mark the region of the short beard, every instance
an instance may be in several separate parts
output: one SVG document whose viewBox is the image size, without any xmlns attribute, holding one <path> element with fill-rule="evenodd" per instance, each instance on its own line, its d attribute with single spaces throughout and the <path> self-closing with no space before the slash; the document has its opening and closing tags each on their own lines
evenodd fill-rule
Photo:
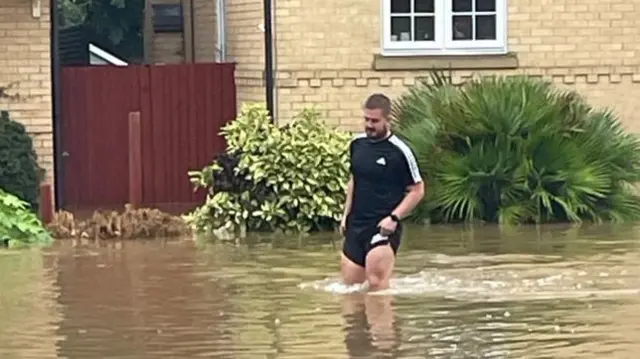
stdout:
<svg viewBox="0 0 640 359">
<path fill-rule="evenodd" d="M 389 133 L 389 131 L 387 128 L 382 134 L 375 132 L 374 133 L 366 132 L 367 137 L 371 140 L 374 141 L 379 141 L 386 138 Z"/>
</svg>

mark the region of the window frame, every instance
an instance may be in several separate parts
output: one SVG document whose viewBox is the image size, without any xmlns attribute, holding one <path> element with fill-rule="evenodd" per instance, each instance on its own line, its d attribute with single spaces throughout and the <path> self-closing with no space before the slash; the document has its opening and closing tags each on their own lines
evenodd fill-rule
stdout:
<svg viewBox="0 0 640 359">
<path fill-rule="evenodd" d="M 452 40 L 452 18 L 455 13 L 451 10 L 453 0 L 434 0 L 434 17 L 435 38 L 433 42 L 421 41 L 402 42 L 391 41 L 391 0 L 381 0 L 381 55 L 386 56 L 413 56 L 436 55 L 475 55 L 504 54 L 508 53 L 507 44 L 507 37 L 508 11 L 507 0 L 496 0 L 496 40 L 482 40 L 456 41 Z M 404 14 L 411 17 L 424 15 L 426 13 L 412 13 Z M 412 9 L 414 0 L 410 0 Z"/>
</svg>

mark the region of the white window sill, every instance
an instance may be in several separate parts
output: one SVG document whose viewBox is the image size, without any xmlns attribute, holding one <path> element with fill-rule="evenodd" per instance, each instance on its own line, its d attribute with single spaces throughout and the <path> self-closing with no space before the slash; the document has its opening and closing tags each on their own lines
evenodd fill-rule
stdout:
<svg viewBox="0 0 640 359">
<path fill-rule="evenodd" d="M 483 48 L 479 47 L 477 48 L 466 48 L 454 49 L 456 48 L 444 49 L 439 48 L 431 49 L 413 49 L 409 48 L 403 49 L 381 49 L 381 55 L 389 57 L 396 56 L 464 56 L 487 55 L 504 55 L 508 54 L 506 48 Z"/>
<path fill-rule="evenodd" d="M 373 69 L 377 71 L 384 71 L 397 70 L 399 71 L 444 69 L 461 70 L 470 69 L 474 70 L 485 69 L 514 69 L 519 67 L 518 59 L 516 53 L 480 53 L 470 54 L 466 52 L 459 54 L 444 53 L 440 52 L 430 53 L 414 53 L 405 54 L 397 53 L 395 49 L 392 56 L 385 52 L 374 55 L 373 64 Z"/>
</svg>

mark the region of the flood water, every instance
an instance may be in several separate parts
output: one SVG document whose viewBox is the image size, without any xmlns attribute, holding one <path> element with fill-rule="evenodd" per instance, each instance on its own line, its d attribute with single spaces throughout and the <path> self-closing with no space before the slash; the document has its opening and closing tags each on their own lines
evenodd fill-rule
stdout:
<svg viewBox="0 0 640 359">
<path fill-rule="evenodd" d="M 374 295 L 353 292 L 356 287 L 346 287 L 337 280 L 338 244 L 325 235 L 299 239 L 252 239 L 242 243 L 219 243 L 212 241 L 143 241 L 88 243 L 60 240 L 52 249 L 0 252 L 0 358 L 138 359 L 145 358 L 577 358 L 631 358 L 640 345 L 640 226 L 602 226 L 577 229 L 568 227 L 527 228 L 503 232 L 494 227 L 467 229 L 448 227 L 414 228 L 406 231 L 392 288 Z"/>
</svg>

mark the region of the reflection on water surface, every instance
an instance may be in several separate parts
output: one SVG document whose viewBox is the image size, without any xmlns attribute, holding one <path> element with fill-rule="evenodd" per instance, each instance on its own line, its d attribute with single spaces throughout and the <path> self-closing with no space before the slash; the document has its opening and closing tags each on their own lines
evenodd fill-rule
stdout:
<svg viewBox="0 0 640 359">
<path fill-rule="evenodd" d="M 0 358 L 211 358 L 603 358 L 630 358 L 640 346 L 640 252 L 638 248 L 640 233 L 637 228 L 604 226 L 578 229 L 564 227 L 500 231 L 493 227 L 469 229 L 446 227 L 415 228 L 407 231 L 398 262 L 398 270 L 391 290 L 371 296 L 353 292 L 336 280 L 339 244 L 320 236 L 291 240 L 282 239 L 244 244 L 196 243 L 187 240 L 86 244 L 62 241 L 47 251 L 0 252 Z"/>
</svg>

